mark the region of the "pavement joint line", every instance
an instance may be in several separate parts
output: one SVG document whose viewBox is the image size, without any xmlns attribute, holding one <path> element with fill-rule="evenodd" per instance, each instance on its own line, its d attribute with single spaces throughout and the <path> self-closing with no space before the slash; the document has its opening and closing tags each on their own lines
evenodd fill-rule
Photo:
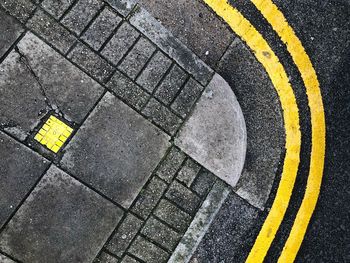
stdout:
<svg viewBox="0 0 350 263">
<path fill-rule="evenodd" d="M 0 249 L 0 253 L 12 260 L 17 263 L 23 263 L 12 256 L 1 250 Z"/>
<path fill-rule="evenodd" d="M 12 219 L 23 204 L 36 187 L 52 165 L 52 161 L 51 163 L 49 160 L 48 165 L 44 170 L 43 172 L 36 181 L 30 189 L 18 204 L 11 214 L 7 219 L 3 225 L 0 229 L 0 233 L 1 233 Z"/>
<path fill-rule="evenodd" d="M 187 230 L 183 237 L 168 261 L 168 263 L 188 263 L 191 257 L 204 236 L 214 218 L 227 198 L 230 192 L 229 188 L 224 184 L 220 181 L 217 181 L 212 188 L 199 209 Z"/>
<path fill-rule="evenodd" d="M 80 0 L 73 0 L 73 1 L 69 6 L 57 20 L 57 21 L 61 22 L 64 17 L 76 6 L 79 1 Z M 69 32 L 71 32 L 70 29 Z M 40 6 L 41 8 L 41 3 Z"/>
</svg>

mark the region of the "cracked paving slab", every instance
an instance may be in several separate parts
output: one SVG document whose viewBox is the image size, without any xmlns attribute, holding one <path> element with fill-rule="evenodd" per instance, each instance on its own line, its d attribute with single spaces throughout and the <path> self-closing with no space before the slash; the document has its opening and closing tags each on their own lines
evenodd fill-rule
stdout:
<svg viewBox="0 0 350 263">
<path fill-rule="evenodd" d="M 0 119 L 0 124 L 3 128 L 14 136 L 21 140 L 25 140 L 29 132 L 35 128 L 46 113 L 50 111 L 55 111 L 60 114 L 68 120 L 79 123 L 83 120 L 91 108 L 102 94 L 103 88 L 97 83 L 77 68 L 42 41 L 31 33 L 27 33 L 20 41 L 15 49 L 11 52 L 0 66 L 0 112 L 2 112 Z"/>
</svg>

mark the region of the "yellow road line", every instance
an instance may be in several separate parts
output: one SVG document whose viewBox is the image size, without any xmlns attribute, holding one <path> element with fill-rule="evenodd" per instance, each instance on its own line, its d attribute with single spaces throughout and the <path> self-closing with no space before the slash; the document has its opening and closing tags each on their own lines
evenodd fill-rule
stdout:
<svg viewBox="0 0 350 263">
<path fill-rule="evenodd" d="M 271 0 L 251 0 L 271 25 L 285 44 L 295 63 L 301 74 L 305 86 L 308 99 L 311 116 L 312 134 L 312 145 L 311 152 L 310 167 L 306 190 L 302 203 L 298 212 L 289 236 L 278 262 L 293 262 L 299 249 L 305 234 L 308 225 L 316 205 L 320 190 L 323 174 L 325 151 L 325 145 L 326 129 L 324 111 L 321 93 L 317 76 L 309 57 L 305 51 L 303 45 L 296 35 L 294 31 L 289 25 L 281 11 L 277 7 Z"/>
<path fill-rule="evenodd" d="M 274 202 L 251 251 L 246 262 L 258 263 L 263 261 L 270 246 L 281 223 L 289 203 L 297 174 L 300 158 L 300 154 L 301 136 L 299 124 L 299 114 L 294 93 L 287 76 L 286 72 L 271 48 L 262 36 L 240 12 L 234 8 L 225 0 L 204 0 L 218 15 L 224 19 L 237 35 L 241 37 L 251 49 L 254 53 L 257 59 L 265 68 L 278 94 L 283 111 L 284 122 L 286 137 L 286 154 L 283 167 L 282 175 Z"/>
</svg>

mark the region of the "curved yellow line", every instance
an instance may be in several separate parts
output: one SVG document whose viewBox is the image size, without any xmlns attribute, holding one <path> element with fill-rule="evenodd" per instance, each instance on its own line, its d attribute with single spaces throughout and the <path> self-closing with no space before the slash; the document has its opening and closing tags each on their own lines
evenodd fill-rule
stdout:
<svg viewBox="0 0 350 263">
<path fill-rule="evenodd" d="M 298 212 L 289 236 L 284 247 L 278 262 L 282 263 L 287 262 L 293 262 L 298 252 L 317 202 L 320 190 L 323 174 L 325 151 L 326 128 L 323 103 L 321 93 L 317 76 L 309 57 L 305 51 L 303 45 L 296 35 L 294 31 L 289 25 L 283 14 L 271 0 L 251 0 L 271 25 L 286 45 L 287 49 L 291 55 L 294 62 L 301 74 L 306 90 L 311 115 L 312 135 L 312 145 L 311 152 L 310 167 L 306 190 L 303 200 Z"/>
<path fill-rule="evenodd" d="M 234 8 L 225 0 L 204 0 L 218 15 L 224 19 L 233 30 L 251 49 L 254 53 L 257 59 L 265 68 L 278 94 L 282 106 L 286 138 L 286 153 L 281 178 L 274 202 L 251 251 L 246 262 L 258 263 L 263 261 L 279 227 L 282 221 L 289 203 L 297 174 L 300 158 L 300 154 L 301 136 L 299 122 L 299 114 L 296 99 L 284 68 L 271 48 L 262 36 L 240 12 Z"/>
</svg>

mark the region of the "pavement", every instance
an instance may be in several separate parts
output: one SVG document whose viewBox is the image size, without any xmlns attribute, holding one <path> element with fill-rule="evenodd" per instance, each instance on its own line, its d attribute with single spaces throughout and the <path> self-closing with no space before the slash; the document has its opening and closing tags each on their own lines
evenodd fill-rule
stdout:
<svg viewBox="0 0 350 263">
<path fill-rule="evenodd" d="M 0 263 L 59 262 L 130 263 L 203 263 L 246 262 L 278 195 L 278 190 L 288 149 L 283 104 L 269 73 L 240 35 L 211 8 L 209 1 L 117 0 L 2 0 L 0 7 Z M 348 183 L 349 143 L 347 128 L 349 91 L 349 3 L 332 1 L 321 3 L 300 1 L 290 3 L 274 1 L 298 35 L 312 61 L 319 79 L 326 117 L 326 152 L 322 186 L 317 204 L 295 262 L 350 262 L 349 212 L 346 208 L 350 198 Z M 256 262 L 277 262 L 287 241 L 307 189 L 313 143 L 311 119 L 312 111 L 301 75 L 284 43 L 252 2 L 229 0 L 228 4 L 243 14 L 269 43 L 283 65 L 293 88 L 300 114 L 301 149 L 298 173 L 286 212 L 265 256 Z"/>
</svg>

